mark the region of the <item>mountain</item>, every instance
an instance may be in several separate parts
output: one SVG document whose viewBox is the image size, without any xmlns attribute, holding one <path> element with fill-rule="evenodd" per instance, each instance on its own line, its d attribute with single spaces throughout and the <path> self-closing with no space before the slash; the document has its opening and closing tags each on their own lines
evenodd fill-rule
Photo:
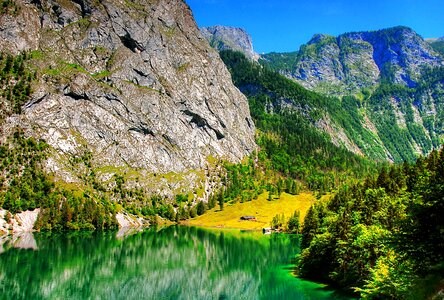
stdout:
<svg viewBox="0 0 444 300">
<path fill-rule="evenodd" d="M 443 66 L 443 60 L 431 47 L 427 42 L 410 28 L 400 26 L 392 28 L 375 31 L 347 33 L 336 37 L 317 33 L 307 44 L 301 46 L 296 61 L 291 61 L 286 68 L 280 69 L 281 61 L 274 69 L 297 81 L 308 88 L 329 94 L 343 95 L 357 92 L 364 88 L 372 88 L 381 82 L 404 85 L 411 88 L 417 86 L 424 68 Z M 270 57 L 265 55 L 264 59 L 268 61 L 268 65 L 274 65 Z"/>
<path fill-rule="evenodd" d="M 5 3 L 0 16 L 0 40 L 1 62 L 10 81 L 2 81 L 2 121 L 3 143 L 18 127 L 23 128 L 25 136 L 45 140 L 51 152 L 43 167 L 59 181 L 74 185 L 85 185 L 89 175 L 94 177 L 94 185 L 101 183 L 108 189 L 119 184 L 112 178 L 122 178 L 125 187 L 173 198 L 177 193 L 204 198 L 212 190 L 207 178 L 215 161 L 223 159 L 234 163 L 239 162 L 256 148 L 254 137 L 255 128 L 250 116 L 247 100 L 232 83 L 229 73 L 217 54 L 200 34 L 189 7 L 182 0 L 91 1 L 87 0 L 65 1 L 51 0 L 33 1 L 18 0 Z"/>
<path fill-rule="evenodd" d="M 219 51 L 228 50 L 238 51 L 243 53 L 247 57 L 251 59 L 256 61 L 259 59 L 259 55 L 254 51 L 251 37 L 244 29 L 225 26 L 213 26 L 209 27 L 204 27 L 200 29 L 202 34 L 212 47 Z"/>
<path fill-rule="evenodd" d="M 289 77 L 305 87 L 318 93 L 311 94 L 278 78 L 278 74 L 264 71 L 257 67 L 240 62 L 241 58 L 232 58 L 236 63 L 230 62 L 230 69 L 237 85 L 249 98 L 265 97 L 269 99 L 265 109 L 270 112 L 277 111 L 296 111 L 309 120 L 311 126 L 328 135 L 334 145 L 345 148 L 354 153 L 378 161 L 412 161 L 440 146 L 444 136 L 444 125 L 441 121 L 444 113 L 442 98 L 444 77 L 441 59 L 420 36 L 407 27 L 396 27 L 372 32 L 349 33 L 335 37 L 324 35 L 315 35 L 307 45 L 302 46 L 300 51 L 286 54 L 272 53 L 261 56 L 260 63 L 268 69 Z M 281 82 L 273 87 L 272 82 Z M 295 80 L 296 73 L 300 77 Z"/>
<path fill-rule="evenodd" d="M 440 53 L 443 57 L 444 55 L 444 37 L 442 37 L 440 38 L 432 39 L 428 39 L 426 40 L 436 52 Z"/>
<path fill-rule="evenodd" d="M 339 97 L 330 96 L 320 93 L 307 90 L 295 82 L 291 83 L 283 79 L 277 72 L 270 69 L 270 65 L 261 61 L 264 68 L 243 62 L 241 58 L 233 56 L 229 59 L 223 59 L 228 64 L 234 80 L 239 89 L 249 97 L 253 117 L 259 125 L 256 114 L 258 108 L 252 107 L 252 103 L 264 105 L 258 110 L 272 113 L 297 115 L 307 121 L 303 126 L 300 122 L 292 125 L 302 128 L 306 126 L 319 133 L 309 132 L 308 128 L 298 133 L 303 141 L 312 140 L 314 135 L 321 133 L 328 134 L 331 143 L 339 147 L 343 147 L 354 153 L 371 159 L 375 161 L 390 161 L 394 162 L 413 161 L 420 155 L 425 155 L 435 148 L 439 148 L 444 137 L 444 125 L 441 120 L 444 116 L 444 104 L 442 100 L 444 77 L 444 67 L 425 69 L 419 76 L 415 87 L 410 88 L 400 84 L 395 84 L 385 81 L 358 92 L 354 95 Z M 288 125 L 291 120 L 286 117 Z M 276 130 L 282 130 L 278 125 Z M 299 147 L 293 144 L 292 148 Z M 276 58 L 279 54 L 273 54 Z M 285 56 L 279 58 L 284 60 Z"/>
</svg>

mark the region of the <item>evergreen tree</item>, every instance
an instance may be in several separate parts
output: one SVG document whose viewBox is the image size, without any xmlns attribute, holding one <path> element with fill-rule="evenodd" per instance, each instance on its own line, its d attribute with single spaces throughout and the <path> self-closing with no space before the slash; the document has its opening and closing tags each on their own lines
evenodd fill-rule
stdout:
<svg viewBox="0 0 444 300">
<path fill-rule="evenodd" d="M 206 209 L 205 203 L 203 201 L 199 201 L 197 205 L 196 211 L 199 216 L 205 213 Z"/>
<path fill-rule="evenodd" d="M 219 193 L 218 196 L 218 202 L 220 210 L 223 211 L 224 207 L 224 195 L 223 191 Z"/>
<path fill-rule="evenodd" d="M 300 233 L 300 213 L 297 209 L 289 219 L 287 224 L 287 228 L 289 233 L 298 234 Z"/>
</svg>

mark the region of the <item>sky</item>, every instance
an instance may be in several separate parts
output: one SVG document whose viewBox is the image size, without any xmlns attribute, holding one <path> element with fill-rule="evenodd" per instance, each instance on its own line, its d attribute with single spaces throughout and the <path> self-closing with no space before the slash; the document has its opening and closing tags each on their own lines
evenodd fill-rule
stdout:
<svg viewBox="0 0 444 300">
<path fill-rule="evenodd" d="M 255 51 L 260 53 L 297 51 L 301 45 L 309 41 L 312 36 L 317 33 L 331 34 L 335 36 L 346 32 L 376 30 L 401 25 L 410 27 L 425 38 L 431 38 L 444 36 L 444 0 L 438 0 L 300 0 L 185 0 L 191 8 L 194 16 L 199 27 L 217 25 L 223 25 L 244 28 L 252 37 Z"/>
</svg>

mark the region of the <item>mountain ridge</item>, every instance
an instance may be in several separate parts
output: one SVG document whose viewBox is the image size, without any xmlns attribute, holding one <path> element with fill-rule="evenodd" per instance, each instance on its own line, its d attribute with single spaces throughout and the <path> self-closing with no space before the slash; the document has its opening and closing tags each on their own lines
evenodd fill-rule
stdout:
<svg viewBox="0 0 444 300">
<path fill-rule="evenodd" d="M 204 27 L 200 28 L 201 33 L 207 40 L 212 47 L 219 51 L 228 50 L 239 51 L 245 54 L 249 58 L 255 61 L 259 59 L 260 55 L 255 52 L 253 48 L 253 44 L 251 36 L 243 29 L 234 27 L 217 25 L 216 26 Z"/>
<path fill-rule="evenodd" d="M 16 55 L 23 51 L 28 51 L 27 68 L 36 73 L 29 101 L 24 105 L 22 114 L 13 114 L 3 125 L 4 133 L 12 133 L 16 126 L 24 127 L 26 135 L 44 139 L 53 151 L 45 166 L 60 179 L 70 183 L 82 183 L 81 174 L 68 163 L 70 157 L 82 157 L 91 152 L 91 163 L 98 177 L 105 182 L 115 174 L 124 176 L 128 186 L 139 187 L 171 197 L 176 193 L 190 193 L 203 188 L 202 197 L 211 191 L 204 188 L 204 169 L 208 168 L 209 157 L 238 163 L 255 149 L 254 128 L 245 97 L 233 86 L 228 72 L 215 51 L 211 49 L 200 34 L 188 5 L 183 0 L 173 0 L 121 2 L 109 0 L 98 3 L 86 0 L 68 2 L 51 0 L 34 2 L 16 0 L 17 11 L 0 15 L 1 50 Z M 155 174 L 181 173 L 175 179 L 159 178 Z"/>
<path fill-rule="evenodd" d="M 264 66 L 280 73 L 309 89 L 329 97 L 334 96 L 329 100 L 339 103 L 338 107 L 333 106 L 327 109 L 324 116 L 311 124 L 329 135 L 335 145 L 342 146 L 355 153 L 381 161 L 401 162 L 405 160 L 412 161 L 420 155 L 425 155 L 435 148 L 439 147 L 443 136 L 443 129 L 441 119 L 444 108 L 440 96 L 442 89 L 442 60 L 423 39 L 408 27 L 397 27 L 378 31 L 347 33 L 336 37 L 320 34 L 313 37 L 298 53 L 284 54 L 274 53 L 262 56 L 260 63 Z M 297 110 L 306 115 L 303 102 L 292 108 L 291 99 L 284 99 L 282 103 L 276 105 Z M 252 84 L 246 84 L 240 89 L 248 95 L 255 95 L 262 89 Z M 305 76 L 303 80 L 294 80 L 294 70 Z M 292 99 L 299 103 L 300 99 Z M 341 105 L 344 112 L 340 113 Z M 253 67 L 244 67 L 248 70 Z"/>
<path fill-rule="evenodd" d="M 369 88 L 384 81 L 393 84 L 399 84 L 411 87 L 415 87 L 424 67 L 435 67 L 443 65 L 443 61 L 424 39 L 409 28 L 404 26 L 398 26 L 390 28 L 373 31 L 353 32 L 341 34 L 336 37 L 320 34 L 314 35 L 312 39 L 300 48 L 297 60 L 289 65 L 286 69 L 280 70 L 276 69 L 288 77 L 297 81 L 308 88 L 327 93 L 334 93 L 338 95 L 355 93 L 364 88 Z M 266 61 L 268 56 L 264 56 L 265 63 L 272 67 L 274 63 Z"/>
</svg>

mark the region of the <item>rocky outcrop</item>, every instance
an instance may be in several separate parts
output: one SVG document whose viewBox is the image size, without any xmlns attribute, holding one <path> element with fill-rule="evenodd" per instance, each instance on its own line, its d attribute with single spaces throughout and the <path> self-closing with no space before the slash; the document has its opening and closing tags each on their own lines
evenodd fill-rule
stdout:
<svg viewBox="0 0 444 300">
<path fill-rule="evenodd" d="M 118 223 L 120 228 L 125 228 L 140 227 L 145 225 L 149 225 L 144 219 L 136 217 L 136 216 L 125 213 L 117 213 L 116 215 L 116 219 Z"/>
<path fill-rule="evenodd" d="M 306 87 L 330 94 L 344 94 L 353 93 L 367 87 L 371 87 L 378 83 L 383 81 L 412 87 L 416 86 L 421 75 L 421 71 L 426 67 L 434 67 L 443 65 L 443 61 L 424 39 L 408 27 L 396 27 L 377 31 L 348 33 L 336 37 L 317 34 L 306 44 L 301 47 L 297 61 L 293 66 L 292 70 L 280 70 L 287 76 L 299 82 Z"/>
<path fill-rule="evenodd" d="M 202 34 L 212 47 L 219 51 L 226 50 L 230 50 L 242 52 L 247 57 L 255 61 L 259 60 L 259 56 L 254 50 L 251 36 L 243 29 L 225 26 L 213 26 L 209 27 L 204 27 L 200 29 Z"/>
<path fill-rule="evenodd" d="M 40 209 L 36 209 L 32 211 L 25 211 L 14 215 L 10 213 L 10 212 L 6 210 L 0 209 L 0 233 L 12 233 L 29 232 L 33 231 L 34 225 L 39 215 Z"/>
<path fill-rule="evenodd" d="M 217 157 L 236 163 L 255 149 L 254 134 L 255 128 L 250 116 L 247 100 L 232 84 L 230 75 L 218 55 L 200 34 L 189 8 L 182 0 L 142 0 L 128 1 L 106 0 L 100 2 L 87 0 L 72 1 L 50 0 L 35 1 L 15 0 L 19 8 L 17 13 L 0 15 L 0 50 L 16 54 L 22 51 L 32 51 L 31 67 L 36 70 L 38 80 L 34 84 L 31 100 L 25 105 L 22 115 L 15 115 L 8 120 L 4 130 L 19 125 L 29 134 L 45 140 L 54 150 L 47 167 L 64 181 L 76 182 L 77 178 L 66 162 L 72 157 L 87 152 L 92 154 L 91 162 L 98 175 L 105 180 L 121 168 L 124 173 L 141 172 L 134 176 L 143 187 L 143 176 L 151 178 L 157 174 L 186 173 L 192 170 L 203 170 L 209 157 Z M 186 189 L 197 188 L 193 184 L 199 176 L 182 178 Z M 143 188 L 157 189 L 156 182 Z"/>
</svg>

